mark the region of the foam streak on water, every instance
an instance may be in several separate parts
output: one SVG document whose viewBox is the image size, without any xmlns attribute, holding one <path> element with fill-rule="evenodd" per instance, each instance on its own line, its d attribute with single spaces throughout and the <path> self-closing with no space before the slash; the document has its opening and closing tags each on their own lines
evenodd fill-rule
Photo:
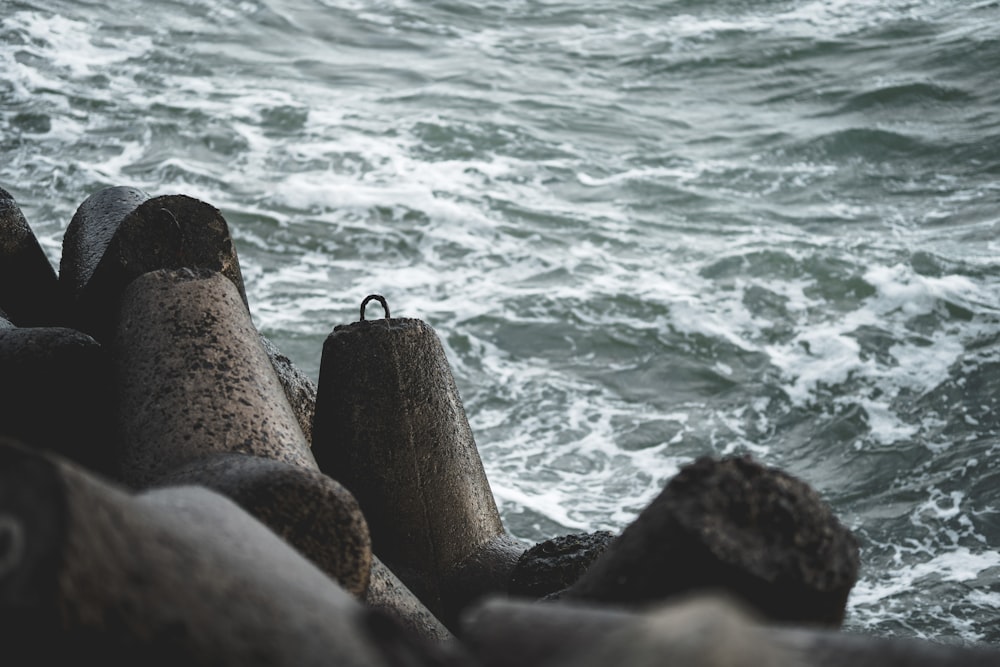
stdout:
<svg viewBox="0 0 1000 667">
<path fill-rule="evenodd" d="M 234 231 L 256 323 L 314 378 L 323 339 L 333 325 L 352 321 L 365 294 L 385 293 L 395 315 L 423 318 L 444 341 L 505 523 L 526 540 L 627 524 L 683 464 L 700 455 L 746 452 L 798 475 L 820 490 L 863 541 L 863 574 L 851 600 L 848 627 L 858 631 L 1000 642 L 1000 488 L 997 399 L 1000 373 L 1000 204 L 1000 9 L 995 2 L 818 0 L 707 3 L 679 0 L 465 4 L 402 0 L 162 0 L 136 3 L 134 14 L 89 2 L 13 0 L 0 18 L 0 185 L 14 193 L 55 264 L 66 224 L 82 198 L 102 187 L 121 184 L 199 197 L 221 208 Z"/>
</svg>

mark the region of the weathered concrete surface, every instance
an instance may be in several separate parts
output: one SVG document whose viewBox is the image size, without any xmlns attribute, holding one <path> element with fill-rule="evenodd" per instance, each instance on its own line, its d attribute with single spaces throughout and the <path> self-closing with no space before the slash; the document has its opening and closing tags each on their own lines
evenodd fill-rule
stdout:
<svg viewBox="0 0 1000 667">
<path fill-rule="evenodd" d="M 164 195 L 151 198 L 145 192 L 127 187 L 111 187 L 95 193 L 81 204 L 65 233 L 59 280 L 67 302 L 71 324 L 104 343 L 110 342 L 116 328 L 122 295 L 128 284 L 142 274 L 160 269 L 211 269 L 225 275 L 237 288 L 245 306 L 247 301 L 239 259 L 226 221 L 218 209 L 202 201 L 183 195 Z M 312 381 L 268 340 L 262 336 L 262 341 L 308 442 L 311 438 L 316 389 Z"/>
<path fill-rule="evenodd" d="M 237 452 L 274 459 L 301 467 L 316 468 L 316 463 L 235 284 L 218 272 L 183 270 L 155 270 L 136 279 L 126 289 L 113 350 L 119 410 L 122 480 L 136 487 L 145 488 L 170 471 L 215 452 Z"/>
<path fill-rule="evenodd" d="M 398 578 L 374 555 L 372 559 L 370 582 L 364 598 L 365 604 L 374 609 L 380 610 L 393 618 L 413 634 L 433 642 L 454 642 L 454 636 Z"/>
<path fill-rule="evenodd" d="M 610 531 L 598 531 L 591 533 L 583 533 L 560 536 L 534 545 L 520 557 L 511 575 L 508 590 L 510 595 L 516 597 L 541 598 L 557 594 L 573 584 L 606 549 L 615 537 Z"/>
<path fill-rule="evenodd" d="M 55 271 L 11 194 L 0 187 L 0 305 L 7 314 L 6 318 L 19 326 L 30 327 L 57 326 L 64 323 L 64 304 Z"/>
<path fill-rule="evenodd" d="M 99 664 L 214 665 L 347 665 L 434 664 L 405 633 L 386 632 L 382 623 L 300 554 L 229 500 L 202 487 L 174 487 L 131 495 L 88 475 L 63 460 L 41 456 L 5 441 L 0 446 L 0 617 L 11 622 L 3 649 L 6 656 L 30 656 L 30 664 Z"/>
<path fill-rule="evenodd" d="M 456 611 L 446 608 L 444 596 L 448 574 L 483 547 L 505 533 L 445 353 L 433 329 L 419 319 L 397 318 L 363 321 L 335 328 L 324 342 L 313 434 L 313 451 L 322 471 L 342 482 L 357 497 L 370 527 L 375 554 L 443 621 Z"/>
<path fill-rule="evenodd" d="M 716 460 L 704 457 L 683 468 L 657 497 L 561 598 L 640 606 L 693 590 L 718 589 L 736 596 L 765 617 L 779 621 L 840 626 L 848 595 L 856 580 L 859 566 L 858 543 L 810 486 L 777 469 L 761 466 L 746 456 Z"/>
<path fill-rule="evenodd" d="M 81 203 L 64 233 L 60 261 L 59 280 L 62 289 L 73 309 L 90 280 L 122 220 L 140 204 L 150 198 L 148 194 L 136 188 L 117 186 L 101 190 L 91 195 Z"/>
<path fill-rule="evenodd" d="M 229 278 L 237 288 L 243 302 L 247 304 L 244 284 L 238 259 L 227 224 L 219 210 L 199 200 L 183 195 L 164 195 L 145 200 L 123 217 L 111 237 L 89 279 L 80 291 L 77 299 L 79 326 L 99 340 L 105 340 L 113 331 L 122 293 L 131 281 L 148 272 L 161 269 L 211 269 Z"/>
<path fill-rule="evenodd" d="M 267 338 L 261 334 L 261 341 L 268 355 L 282 385 L 286 396 L 307 441 L 311 447 L 313 423 L 315 411 L 317 388 L 311 379 L 302 371 Z"/>
<path fill-rule="evenodd" d="M 14 328 L 14 325 L 4 311 L 0 308 L 0 329 Z"/>
<path fill-rule="evenodd" d="M 305 468 L 270 459 L 238 453 L 222 453 L 199 459 L 166 474 L 158 480 L 156 486 L 200 485 L 218 492 L 237 503 L 240 507 L 284 539 L 355 597 L 363 598 L 368 588 L 372 561 L 371 544 L 366 522 L 354 497 L 339 483 L 315 469 Z"/>
<path fill-rule="evenodd" d="M 527 548 L 527 545 L 506 534 L 502 534 L 482 545 L 463 561 L 451 569 L 442 580 L 441 589 L 443 608 L 441 621 L 451 628 L 458 627 L 460 612 L 479 599 L 494 593 L 507 592 L 512 574 L 515 570 L 519 559 Z"/>
<path fill-rule="evenodd" d="M 527 665 L 554 667 L 594 667 L 608 665 L 624 667 L 645 667 L 681 665 L 688 667 L 994 667 L 1000 664 L 1000 651 L 994 647 L 943 645 L 927 640 L 875 637 L 822 629 L 768 624 L 739 601 L 718 593 L 675 597 L 672 602 L 655 605 L 637 613 L 620 607 L 576 602 L 530 602 L 493 597 L 469 609 L 463 617 L 460 636 L 469 651 L 485 667 L 520 667 Z"/>
<path fill-rule="evenodd" d="M 94 471 L 108 476 L 115 470 L 115 453 L 111 438 L 112 405 L 109 360 L 105 350 L 91 337 L 76 330 L 59 327 L 35 327 L 25 328 L 3 327 L 0 319 L 0 434 L 16 437 L 30 445 L 59 453 Z"/>
</svg>

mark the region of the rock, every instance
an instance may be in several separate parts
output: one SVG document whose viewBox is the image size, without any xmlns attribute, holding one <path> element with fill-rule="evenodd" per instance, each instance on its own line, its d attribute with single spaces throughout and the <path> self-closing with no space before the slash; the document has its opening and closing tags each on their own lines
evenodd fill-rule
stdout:
<svg viewBox="0 0 1000 667">
<path fill-rule="evenodd" d="M 641 605 L 697 590 L 718 589 L 736 596 L 765 617 L 780 621 L 840 626 L 848 595 L 857 578 L 859 563 L 858 542 L 807 484 L 778 470 L 761 466 L 746 456 L 716 460 L 705 457 L 683 468 L 657 497 L 562 597 L 625 605 Z"/>
<path fill-rule="evenodd" d="M 14 199 L 6 190 L 0 188 L 0 305 L 7 314 L 3 317 L 18 326 L 31 327 L 57 326 L 64 323 L 64 305 L 56 274 Z"/>
<path fill-rule="evenodd" d="M 312 444 L 312 433 L 315 410 L 317 388 L 310 378 L 302 371 L 267 338 L 261 335 L 261 341 L 268 355 L 282 385 L 286 396 L 308 443 Z"/>
<path fill-rule="evenodd" d="M 113 349 L 120 412 L 119 423 L 122 480 L 140 489 L 156 482 L 162 476 L 201 457 L 220 452 L 244 453 L 285 462 L 291 465 L 316 469 L 315 461 L 235 284 L 218 272 L 184 269 L 155 271 L 139 277 L 128 286 L 123 299 L 120 323 Z"/>
<path fill-rule="evenodd" d="M 504 584 L 524 546 L 502 539 L 505 532 L 444 351 L 433 329 L 420 320 L 386 316 L 378 321 L 367 320 L 336 327 L 324 342 L 313 432 L 313 451 L 321 470 L 342 482 L 358 499 L 369 525 L 375 553 L 447 626 L 457 614 L 448 580 L 471 558 L 480 571 L 491 568 L 482 559 L 491 556 Z"/>
<path fill-rule="evenodd" d="M 372 561 L 371 544 L 366 522 L 354 497 L 339 483 L 318 471 L 266 458 L 237 453 L 221 453 L 196 460 L 164 475 L 157 481 L 156 486 L 200 485 L 220 493 L 235 502 L 245 511 L 279 535 L 355 597 L 363 598 L 368 588 Z"/>
<path fill-rule="evenodd" d="M 610 531 L 599 531 L 591 533 L 581 533 L 561 536 L 536 544 L 521 555 L 511 576 L 508 589 L 510 595 L 517 597 L 543 598 L 560 592 L 576 582 L 586 569 L 604 552 L 615 537 Z"/>
</svg>

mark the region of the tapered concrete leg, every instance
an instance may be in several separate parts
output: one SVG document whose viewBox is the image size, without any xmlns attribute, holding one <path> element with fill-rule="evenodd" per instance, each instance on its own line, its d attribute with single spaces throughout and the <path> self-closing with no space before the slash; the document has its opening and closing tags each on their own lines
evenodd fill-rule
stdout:
<svg viewBox="0 0 1000 667">
<path fill-rule="evenodd" d="M 5 190 L 0 187 L 0 305 L 9 316 L 10 321 L 20 326 L 29 327 L 56 326 L 64 323 L 64 303 L 55 272 L 13 197 Z"/>
<path fill-rule="evenodd" d="M 375 553 L 447 625 L 457 612 L 455 603 L 466 603 L 448 584 L 470 562 L 481 574 L 491 569 L 509 574 L 525 546 L 507 539 L 444 351 L 433 329 L 419 319 L 377 319 L 336 327 L 324 343 L 312 447 L 321 470 L 342 482 L 356 496 L 369 523 Z M 485 584 L 491 579 L 482 577 L 472 583 Z"/>
<path fill-rule="evenodd" d="M 113 347 L 119 400 L 122 478 L 129 484 L 141 488 L 154 483 L 162 476 L 201 457 L 220 452 L 244 453 L 315 469 L 315 461 L 239 293 L 232 281 L 215 271 L 159 270 L 139 277 L 127 287 L 122 304 L 120 323 Z"/>
<path fill-rule="evenodd" d="M 157 482 L 156 486 L 201 485 L 223 494 L 288 542 L 355 597 L 363 598 L 368 588 L 372 562 L 371 545 L 366 522 L 354 497 L 340 484 L 319 471 L 261 457 L 232 453 L 225 453 L 199 459 L 166 474 Z"/>
</svg>

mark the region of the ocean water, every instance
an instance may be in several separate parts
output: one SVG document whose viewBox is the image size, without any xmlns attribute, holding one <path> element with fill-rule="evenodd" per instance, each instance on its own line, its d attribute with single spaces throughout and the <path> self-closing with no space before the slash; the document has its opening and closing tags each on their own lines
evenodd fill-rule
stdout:
<svg viewBox="0 0 1000 667">
<path fill-rule="evenodd" d="M 384 293 L 395 315 L 427 320 L 443 341 L 506 526 L 529 542 L 571 532 L 625 527 L 683 464 L 702 454 L 746 453 L 800 477 L 817 489 L 862 542 L 862 569 L 845 625 L 854 632 L 1000 644 L 1000 110 L 1000 1 L 648 0 L 457 2 L 438 0 L 148 0 L 116 4 L 89 0 L 1 0 L 0 35 L 0 186 L 13 193 L 55 266 L 69 218 L 87 195 L 112 184 L 195 196 L 220 208 L 232 228 L 256 325 L 316 380 L 323 341 L 334 325 L 355 321 L 366 294 Z"/>
</svg>

